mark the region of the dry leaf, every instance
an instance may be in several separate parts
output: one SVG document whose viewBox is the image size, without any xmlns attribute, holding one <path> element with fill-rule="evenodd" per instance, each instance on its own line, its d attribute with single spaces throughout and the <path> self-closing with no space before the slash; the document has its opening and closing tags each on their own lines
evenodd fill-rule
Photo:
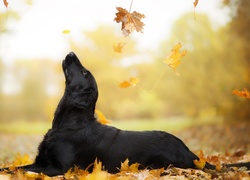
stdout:
<svg viewBox="0 0 250 180">
<path fill-rule="evenodd" d="M 139 172 L 138 168 L 140 164 L 138 163 L 136 163 L 129 165 L 129 161 L 127 158 L 122 164 L 121 162 L 121 166 L 120 171 L 123 172 L 121 171 L 125 171 L 128 172 L 126 171 L 133 172 Z"/>
<path fill-rule="evenodd" d="M 96 109 L 95 112 L 97 116 L 97 121 L 101 123 L 102 124 L 107 124 L 111 122 L 111 121 L 106 118 L 101 111 L 100 111 Z"/>
<path fill-rule="evenodd" d="M 67 29 L 66 29 L 61 32 L 64 34 L 70 34 L 71 31 Z"/>
<path fill-rule="evenodd" d="M 124 42 L 118 42 L 120 43 L 115 43 L 113 46 L 114 51 L 118 53 L 122 53 L 123 48 L 125 44 Z"/>
<path fill-rule="evenodd" d="M 138 32 L 139 32 L 143 33 L 143 29 L 144 23 L 142 22 L 141 21 L 142 18 L 145 18 L 145 15 L 143 14 L 141 14 L 135 11 L 132 13 L 128 12 L 127 10 L 120 7 L 117 7 L 118 12 L 116 13 L 116 17 L 113 19 L 118 23 L 122 22 L 122 26 L 121 30 L 123 31 L 124 36 L 127 36 L 135 30 Z"/>
<path fill-rule="evenodd" d="M 104 180 L 108 179 L 109 174 L 108 173 L 107 171 L 102 170 L 102 163 L 97 161 L 98 160 L 95 160 L 94 165 L 93 172 L 82 179 L 89 180 Z"/>
<path fill-rule="evenodd" d="M 124 88 L 128 88 L 128 87 L 137 85 L 139 81 L 139 78 L 133 77 L 132 78 L 131 77 L 129 81 L 124 81 L 121 83 L 120 83 L 119 87 Z"/>
<path fill-rule="evenodd" d="M 233 92 L 232 92 L 234 95 L 246 98 L 250 99 L 250 92 L 245 88 L 241 91 L 237 90 L 233 90 Z"/>
<path fill-rule="evenodd" d="M 195 0 L 193 3 L 194 7 L 196 7 L 198 3 L 199 0 Z"/>
<path fill-rule="evenodd" d="M 206 164 L 206 159 L 204 157 L 203 151 L 200 151 L 199 160 L 195 160 L 193 161 L 197 168 L 201 169 L 205 169 L 204 168 Z"/>
<path fill-rule="evenodd" d="M 177 73 L 175 74 L 179 76 L 179 73 L 175 70 L 179 65 L 181 63 L 180 59 L 187 54 L 187 50 L 185 50 L 181 52 L 180 53 L 180 48 L 182 47 L 181 43 L 177 43 L 179 44 L 176 44 L 169 54 L 163 61 L 165 63 L 169 65 L 169 66 Z"/>
<path fill-rule="evenodd" d="M 24 154 L 23 156 L 18 153 L 16 157 L 15 158 L 14 163 L 13 161 L 13 166 L 16 166 L 14 167 L 22 165 L 30 164 L 34 161 L 32 160 L 31 160 L 30 156 L 28 154 Z"/>
<path fill-rule="evenodd" d="M 8 4 L 7 0 L 3 0 L 3 2 L 6 8 L 7 8 L 9 3 Z"/>
</svg>

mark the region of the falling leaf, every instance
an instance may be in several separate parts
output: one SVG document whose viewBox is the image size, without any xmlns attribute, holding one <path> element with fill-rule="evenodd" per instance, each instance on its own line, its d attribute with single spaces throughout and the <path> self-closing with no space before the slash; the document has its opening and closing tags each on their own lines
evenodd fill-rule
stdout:
<svg viewBox="0 0 250 180">
<path fill-rule="evenodd" d="M 101 123 L 102 124 L 107 124 L 111 122 L 111 121 L 106 118 L 101 111 L 100 111 L 96 109 L 95 112 L 97 116 L 97 121 Z"/>
<path fill-rule="evenodd" d="M 193 3 L 194 7 L 196 7 L 198 3 L 199 0 L 195 0 Z"/>
<path fill-rule="evenodd" d="M 246 98 L 250 99 L 250 92 L 245 88 L 241 91 L 237 90 L 233 90 L 233 92 L 232 92 L 234 95 Z"/>
<path fill-rule="evenodd" d="M 143 29 L 144 23 L 142 22 L 141 21 L 142 18 L 145 18 L 145 15 L 143 14 L 141 14 L 135 11 L 132 13 L 128 12 L 127 10 L 120 7 L 117 7 L 118 12 L 116 13 L 116 17 L 113 19 L 118 23 L 122 22 L 122 26 L 121 30 L 123 31 L 124 36 L 127 36 L 135 30 L 138 32 L 139 32 L 143 33 Z"/>
<path fill-rule="evenodd" d="M 71 31 L 67 29 L 66 29 L 61 32 L 64 34 L 70 34 Z"/>
<path fill-rule="evenodd" d="M 3 0 L 3 2 L 6 8 L 7 8 L 9 3 L 8 4 L 7 0 Z"/>
<path fill-rule="evenodd" d="M 139 78 L 133 77 L 132 78 L 131 77 L 129 81 L 124 81 L 121 83 L 120 83 L 119 87 L 122 88 L 127 88 L 131 86 L 136 86 L 138 84 L 139 80 Z"/>
<path fill-rule="evenodd" d="M 180 59 L 187 54 L 187 50 L 182 50 L 184 51 L 180 52 L 180 48 L 182 47 L 181 43 L 177 43 L 179 44 L 176 44 L 169 54 L 163 61 L 163 62 L 167 64 L 175 71 L 177 76 L 181 75 L 177 72 L 176 73 L 176 69 L 180 64 L 181 63 Z"/>
<path fill-rule="evenodd" d="M 113 46 L 114 51 L 118 53 L 122 53 L 123 48 L 125 44 L 124 42 L 118 42 L 120 43 L 115 43 Z"/>
<path fill-rule="evenodd" d="M 136 163 L 129 165 L 129 161 L 127 158 L 122 164 L 121 162 L 121 166 L 120 171 L 126 171 L 135 172 L 139 172 L 138 168 L 140 164 L 138 163 Z"/>
</svg>

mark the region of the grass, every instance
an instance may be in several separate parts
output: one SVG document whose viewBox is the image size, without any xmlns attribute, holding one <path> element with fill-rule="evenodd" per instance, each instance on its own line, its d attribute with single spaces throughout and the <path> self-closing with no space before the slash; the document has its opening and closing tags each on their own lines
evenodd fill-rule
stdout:
<svg viewBox="0 0 250 180">
<path fill-rule="evenodd" d="M 179 118 L 159 119 L 149 119 L 143 120 L 139 119 L 118 121 L 113 120 L 109 125 L 114 126 L 121 129 L 134 130 L 163 130 L 170 131 L 181 130 L 190 127 L 208 124 L 215 123 L 221 123 L 222 121 L 217 118 L 212 120 L 205 120 L 207 119 L 200 120 L 196 120 L 188 118 L 180 117 Z M 47 130 L 51 128 L 51 122 L 45 121 L 47 122 L 41 121 L 29 122 L 22 120 L 18 121 L 15 121 L 7 123 L 0 123 L 0 132 L 5 133 L 26 134 L 44 134 L 48 131 Z"/>
</svg>

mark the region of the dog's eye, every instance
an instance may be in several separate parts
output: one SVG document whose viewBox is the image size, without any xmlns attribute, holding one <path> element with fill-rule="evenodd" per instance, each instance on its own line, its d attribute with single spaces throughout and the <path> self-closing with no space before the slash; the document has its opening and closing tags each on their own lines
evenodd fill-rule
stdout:
<svg viewBox="0 0 250 180">
<path fill-rule="evenodd" d="M 86 70 L 82 70 L 82 73 L 85 77 L 88 73 L 88 71 Z"/>
</svg>

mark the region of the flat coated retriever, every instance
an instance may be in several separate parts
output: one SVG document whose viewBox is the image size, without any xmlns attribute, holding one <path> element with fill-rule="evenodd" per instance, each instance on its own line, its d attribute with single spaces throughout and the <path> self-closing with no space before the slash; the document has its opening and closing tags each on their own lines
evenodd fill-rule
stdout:
<svg viewBox="0 0 250 180">
<path fill-rule="evenodd" d="M 95 107 L 98 96 L 98 88 L 94 77 L 86 68 L 82 66 L 79 60 L 75 54 L 71 52 L 66 57 L 62 64 L 63 69 L 66 80 L 66 88 L 63 96 L 55 112 L 52 128 L 46 134 L 38 149 L 38 154 L 33 164 L 21 167 L 26 171 L 31 171 L 39 173 L 43 173 L 49 176 L 61 175 L 68 171 L 72 167 L 77 166 L 83 169 L 91 166 L 96 158 L 101 161 L 104 167 L 109 173 L 117 173 L 121 164 L 128 158 L 131 165 L 136 162 L 140 164 L 142 168 L 166 168 L 170 165 L 182 168 L 195 168 L 194 160 L 199 159 L 180 139 L 166 132 L 160 131 L 126 131 L 98 123 L 94 115 Z M 249 162 L 242 164 L 235 164 L 235 166 L 246 166 L 249 168 Z M 205 168 L 214 169 L 215 167 L 207 163 Z M 2 168 L 3 171 L 9 168 Z"/>
</svg>

